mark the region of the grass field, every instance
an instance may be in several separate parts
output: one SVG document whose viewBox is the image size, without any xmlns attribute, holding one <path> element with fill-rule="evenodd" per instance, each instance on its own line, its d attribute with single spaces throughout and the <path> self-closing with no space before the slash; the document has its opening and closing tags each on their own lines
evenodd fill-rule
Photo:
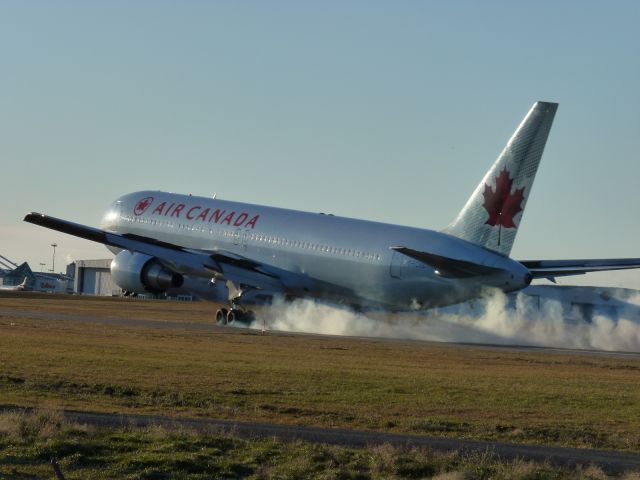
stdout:
<svg viewBox="0 0 640 480">
<path fill-rule="evenodd" d="M 411 342 L 266 333 L 236 329 L 213 329 L 209 331 L 114 326 L 87 322 L 4 317 L 0 317 L 0 404 L 108 411 L 150 413 L 381 430 L 419 434 L 640 451 L 640 359 L 621 357 Z M 212 304 L 28 295 L 2 295 L 0 308 L 18 308 L 31 311 L 212 323 Z"/>
<path fill-rule="evenodd" d="M 56 461 L 66 479 L 208 479 L 213 478 L 298 479 L 362 479 L 433 478 L 441 480 L 486 479 L 604 479 L 609 477 L 599 468 L 592 466 L 570 469 L 519 460 L 504 462 L 488 454 L 463 455 L 456 453 L 439 453 L 419 448 L 404 448 L 385 445 L 360 449 L 352 449 L 298 442 L 284 443 L 272 439 L 244 440 L 221 434 L 204 435 L 186 430 L 169 430 L 156 427 L 145 429 L 97 429 L 65 422 L 54 410 L 41 410 L 31 414 L 0 414 L 0 478 L 25 479 L 53 477 L 52 458 Z M 626 480 L 638 480 L 640 476 L 628 472 L 620 477 Z"/>
<path fill-rule="evenodd" d="M 631 358 L 455 346 L 411 342 L 304 336 L 257 332 L 238 329 L 199 331 L 113 326 L 79 322 L 0 317 L 0 403 L 35 406 L 45 404 L 68 408 L 164 413 L 419 433 L 640 451 L 640 360 Z M 18 307 L 31 310 L 198 322 L 211 322 L 211 305 L 201 303 L 132 301 L 49 296 L 29 298 L 13 296 L 0 299 L 0 307 Z"/>
</svg>

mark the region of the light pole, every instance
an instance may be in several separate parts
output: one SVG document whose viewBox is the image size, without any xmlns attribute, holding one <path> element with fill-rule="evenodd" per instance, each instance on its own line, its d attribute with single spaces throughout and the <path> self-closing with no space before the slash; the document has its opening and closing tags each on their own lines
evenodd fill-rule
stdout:
<svg viewBox="0 0 640 480">
<path fill-rule="evenodd" d="M 51 244 L 51 245 L 53 248 L 53 252 L 52 267 L 51 272 L 54 273 L 55 273 L 55 250 L 58 245 L 55 243 Z"/>
<path fill-rule="evenodd" d="M 41 271 L 42 273 L 43 269 L 46 264 L 41 262 L 40 264 L 41 268 Z"/>
</svg>

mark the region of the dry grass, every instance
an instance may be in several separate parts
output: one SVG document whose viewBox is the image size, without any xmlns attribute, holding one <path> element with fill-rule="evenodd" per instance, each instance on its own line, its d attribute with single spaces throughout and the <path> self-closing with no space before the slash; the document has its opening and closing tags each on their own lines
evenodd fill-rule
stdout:
<svg viewBox="0 0 640 480">
<path fill-rule="evenodd" d="M 426 434 L 640 451 L 640 360 L 633 358 L 511 350 L 504 348 L 466 347 L 410 342 L 258 333 L 239 329 L 202 331 L 134 327 L 116 327 L 106 324 L 0 317 L 0 403 L 30 406 L 50 404 L 58 408 L 169 414 L 381 430 Z M 98 300 L 61 296 L 30 297 L 14 296 L 0 298 L 0 308 L 20 308 L 25 310 L 182 321 L 207 321 L 214 307 L 203 303 L 126 301 L 115 299 Z"/>
<path fill-rule="evenodd" d="M 51 313 L 71 313 L 77 315 L 107 315 L 113 317 L 158 320 L 183 321 L 199 323 L 213 323 L 215 316 L 215 308 L 210 302 L 161 301 L 132 298 L 110 297 L 97 297 L 27 292 L 16 293 L 0 291 L 0 308 L 16 308 L 28 311 L 45 311 Z"/>
<path fill-rule="evenodd" d="M 67 479 L 87 480 L 108 478 L 129 479 L 169 478 L 194 480 L 215 478 L 286 479 L 404 479 L 473 480 L 477 479 L 516 480 L 547 479 L 598 480 L 611 478 L 599 468 L 591 466 L 572 468 L 553 467 L 544 463 L 516 461 L 502 461 L 489 454 L 473 455 L 434 452 L 428 449 L 384 446 L 358 449 L 300 442 L 284 443 L 272 440 L 242 440 L 230 435 L 203 435 L 179 429 L 134 429 L 130 428 L 92 429 L 62 421 L 56 411 L 48 410 L 25 414 L 0 415 L 0 478 L 54 478 L 50 460 L 55 459 Z M 632 472 L 620 476 L 626 480 L 633 480 L 638 477 Z"/>
</svg>

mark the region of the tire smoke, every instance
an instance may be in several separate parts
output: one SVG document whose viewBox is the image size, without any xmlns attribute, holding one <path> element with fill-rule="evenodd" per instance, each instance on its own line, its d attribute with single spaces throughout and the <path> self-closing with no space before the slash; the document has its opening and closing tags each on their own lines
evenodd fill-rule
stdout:
<svg viewBox="0 0 640 480">
<path fill-rule="evenodd" d="M 623 308 L 617 308 L 615 312 L 594 310 L 587 315 L 569 303 L 554 299 L 537 299 L 533 302 L 532 297 L 522 294 L 508 296 L 497 290 L 487 298 L 449 307 L 421 312 L 413 312 L 392 314 L 379 312 L 361 313 L 308 300 L 298 300 L 291 303 L 276 301 L 265 315 L 267 328 L 273 330 L 349 336 L 377 337 L 452 342 L 534 346 L 599 350 L 640 352 L 640 294 L 624 299 Z M 262 322 L 255 322 L 254 328 L 262 328 Z"/>
</svg>

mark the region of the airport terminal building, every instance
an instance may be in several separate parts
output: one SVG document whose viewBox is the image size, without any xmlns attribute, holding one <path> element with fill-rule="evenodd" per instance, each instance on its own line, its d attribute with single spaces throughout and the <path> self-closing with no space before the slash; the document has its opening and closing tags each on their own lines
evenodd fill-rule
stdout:
<svg viewBox="0 0 640 480">
<path fill-rule="evenodd" d="M 19 285 L 26 279 L 27 288 L 32 291 L 59 293 L 72 292 L 72 278 L 67 275 L 59 273 L 43 272 L 34 272 L 26 261 L 19 265 L 15 265 L 15 268 L 3 268 L 0 272 L 0 286 L 6 287 Z"/>
</svg>

